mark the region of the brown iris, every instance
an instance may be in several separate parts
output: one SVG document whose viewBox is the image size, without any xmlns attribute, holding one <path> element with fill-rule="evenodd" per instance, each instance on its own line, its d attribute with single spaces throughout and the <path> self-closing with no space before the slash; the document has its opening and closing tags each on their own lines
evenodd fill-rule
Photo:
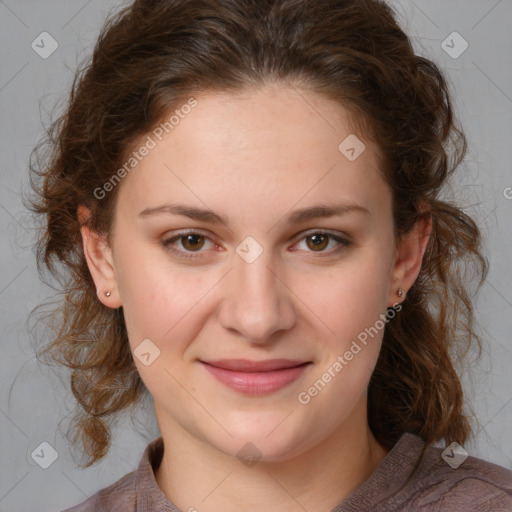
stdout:
<svg viewBox="0 0 512 512">
<path fill-rule="evenodd" d="M 204 243 L 204 236 L 196 234 L 190 234 L 181 237 L 182 241 L 183 247 L 188 250 L 194 251 L 203 247 Z M 196 245 L 198 240 L 200 245 Z"/>
<path fill-rule="evenodd" d="M 315 234 L 307 237 L 307 241 L 308 247 L 312 249 L 324 249 L 328 243 L 329 236 L 324 234 Z M 313 246 L 312 244 L 311 246 L 309 242 L 313 239 Z"/>
</svg>

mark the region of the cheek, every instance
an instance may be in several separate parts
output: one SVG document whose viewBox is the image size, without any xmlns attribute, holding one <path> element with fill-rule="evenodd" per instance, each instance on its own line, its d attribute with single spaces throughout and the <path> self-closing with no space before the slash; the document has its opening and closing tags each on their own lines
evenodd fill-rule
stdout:
<svg viewBox="0 0 512 512">
<path fill-rule="evenodd" d="M 152 395 L 164 400 L 179 393 L 179 388 L 172 376 L 180 381 L 184 380 L 181 370 L 184 353 L 190 344 L 198 335 L 202 325 L 202 319 L 206 314 L 204 301 L 201 301 L 215 282 L 209 284 L 177 270 L 156 265 L 135 265 L 120 285 L 123 295 L 123 311 L 130 345 L 139 374 Z M 147 366 L 137 354 L 151 352 L 151 363 Z M 153 352 L 158 355 L 153 359 Z M 141 351 L 143 346 L 148 348 Z"/>
<path fill-rule="evenodd" d="M 316 323 L 320 322 L 322 331 L 331 338 L 337 338 L 341 342 L 351 339 L 364 329 L 373 325 L 382 313 L 386 313 L 387 305 L 389 278 L 389 266 L 387 261 L 378 257 L 376 251 L 368 250 L 345 260 L 337 268 L 325 273 L 319 272 L 314 275 L 306 276 L 299 276 L 293 287 L 294 292 L 317 317 Z"/>
<path fill-rule="evenodd" d="M 126 270 L 120 273 L 119 286 L 123 303 L 123 308 L 130 344 L 134 347 L 144 339 L 152 339 L 161 349 L 179 351 L 194 334 L 194 326 L 200 325 L 198 321 L 194 321 L 202 311 L 201 305 L 204 298 L 213 287 L 218 279 L 212 275 L 208 276 L 197 268 L 193 271 L 179 268 L 166 263 L 165 258 L 151 258 L 134 252 L 121 262 L 121 267 Z"/>
</svg>

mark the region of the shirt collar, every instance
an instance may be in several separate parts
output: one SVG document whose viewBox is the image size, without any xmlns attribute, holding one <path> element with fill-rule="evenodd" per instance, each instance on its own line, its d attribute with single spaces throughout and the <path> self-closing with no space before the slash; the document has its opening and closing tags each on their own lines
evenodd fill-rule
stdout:
<svg viewBox="0 0 512 512">
<path fill-rule="evenodd" d="M 156 510 L 164 512 L 181 512 L 164 494 L 159 487 L 155 478 L 154 471 L 160 466 L 164 451 L 163 437 L 158 437 L 149 444 L 145 449 L 137 469 L 135 482 L 137 502 L 136 503 L 136 512 L 152 512 Z"/>
<path fill-rule="evenodd" d="M 368 479 L 364 482 L 343 501 L 334 508 L 331 512 L 359 511 L 362 503 L 371 503 L 390 495 L 397 491 L 414 469 L 426 445 L 422 439 L 410 433 L 404 433 L 395 445 Z M 163 512 L 182 512 L 163 494 L 156 481 L 154 472 L 160 465 L 164 451 L 163 437 L 159 437 L 151 442 L 145 449 L 137 469 L 135 482 L 136 492 L 136 512 L 152 512 L 156 510 Z"/>
</svg>

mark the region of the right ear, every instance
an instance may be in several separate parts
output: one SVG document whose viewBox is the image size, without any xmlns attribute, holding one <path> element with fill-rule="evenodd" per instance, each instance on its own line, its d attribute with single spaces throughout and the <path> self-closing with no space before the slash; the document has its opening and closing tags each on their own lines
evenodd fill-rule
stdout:
<svg viewBox="0 0 512 512">
<path fill-rule="evenodd" d="M 98 299 L 106 306 L 112 308 L 117 308 L 122 305 L 118 289 L 113 258 L 111 249 L 107 243 L 107 238 L 106 234 L 101 234 L 93 230 L 85 224 L 90 215 L 90 210 L 83 205 L 80 205 L 77 212 L 79 221 L 83 244 L 83 249 L 89 270 L 96 286 Z M 107 298 L 106 293 L 107 291 L 111 293 Z"/>
</svg>

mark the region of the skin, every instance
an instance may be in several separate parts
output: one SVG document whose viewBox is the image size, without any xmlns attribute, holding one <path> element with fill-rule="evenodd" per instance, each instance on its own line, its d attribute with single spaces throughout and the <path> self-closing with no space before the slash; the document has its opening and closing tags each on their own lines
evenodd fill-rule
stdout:
<svg viewBox="0 0 512 512">
<path fill-rule="evenodd" d="M 276 84 L 234 95 L 214 92 L 197 96 L 198 105 L 142 161 L 119 185 L 112 244 L 109 248 L 104 235 L 82 228 L 85 255 L 101 301 L 109 308 L 123 307 L 132 351 L 148 337 L 161 353 L 148 367 L 134 356 L 137 368 L 154 400 L 156 415 L 165 446 L 163 461 L 154 474 L 162 492 L 182 510 L 219 511 L 264 510 L 324 512 L 330 510 L 371 475 L 387 453 L 370 432 L 367 419 L 367 386 L 378 357 L 383 329 L 306 405 L 299 403 L 298 394 L 307 390 L 345 353 L 361 331 L 374 325 L 387 308 L 400 302 L 398 286 L 407 291 L 417 278 L 431 228 L 430 220 L 419 221 L 396 247 L 393 237 L 391 191 L 379 173 L 379 148 L 365 140 L 366 148 L 356 160 L 350 162 L 337 148 L 350 133 L 347 113 L 341 106 L 312 93 Z M 313 362 L 298 379 L 270 396 L 242 395 L 215 380 L 198 361 L 224 358 L 256 359 L 290 358 Z M 296 210 L 316 204 L 354 202 L 369 210 L 369 215 L 355 212 L 288 225 L 285 218 Z M 139 211 L 175 202 L 212 210 L 229 220 L 228 227 L 165 213 L 140 218 Z M 189 259 L 169 253 L 161 243 L 189 227 L 207 238 L 177 239 L 171 244 L 176 250 L 200 255 Z M 253 263 L 247 263 L 235 250 L 248 235 L 254 238 L 264 251 Z M 347 247 L 329 237 L 317 248 L 307 230 L 326 230 L 353 242 Z M 241 462 L 236 453 L 249 442 L 257 448 L 259 459 L 252 467 Z M 82 220 L 89 214 L 83 206 L 79 211 Z"/>
</svg>

